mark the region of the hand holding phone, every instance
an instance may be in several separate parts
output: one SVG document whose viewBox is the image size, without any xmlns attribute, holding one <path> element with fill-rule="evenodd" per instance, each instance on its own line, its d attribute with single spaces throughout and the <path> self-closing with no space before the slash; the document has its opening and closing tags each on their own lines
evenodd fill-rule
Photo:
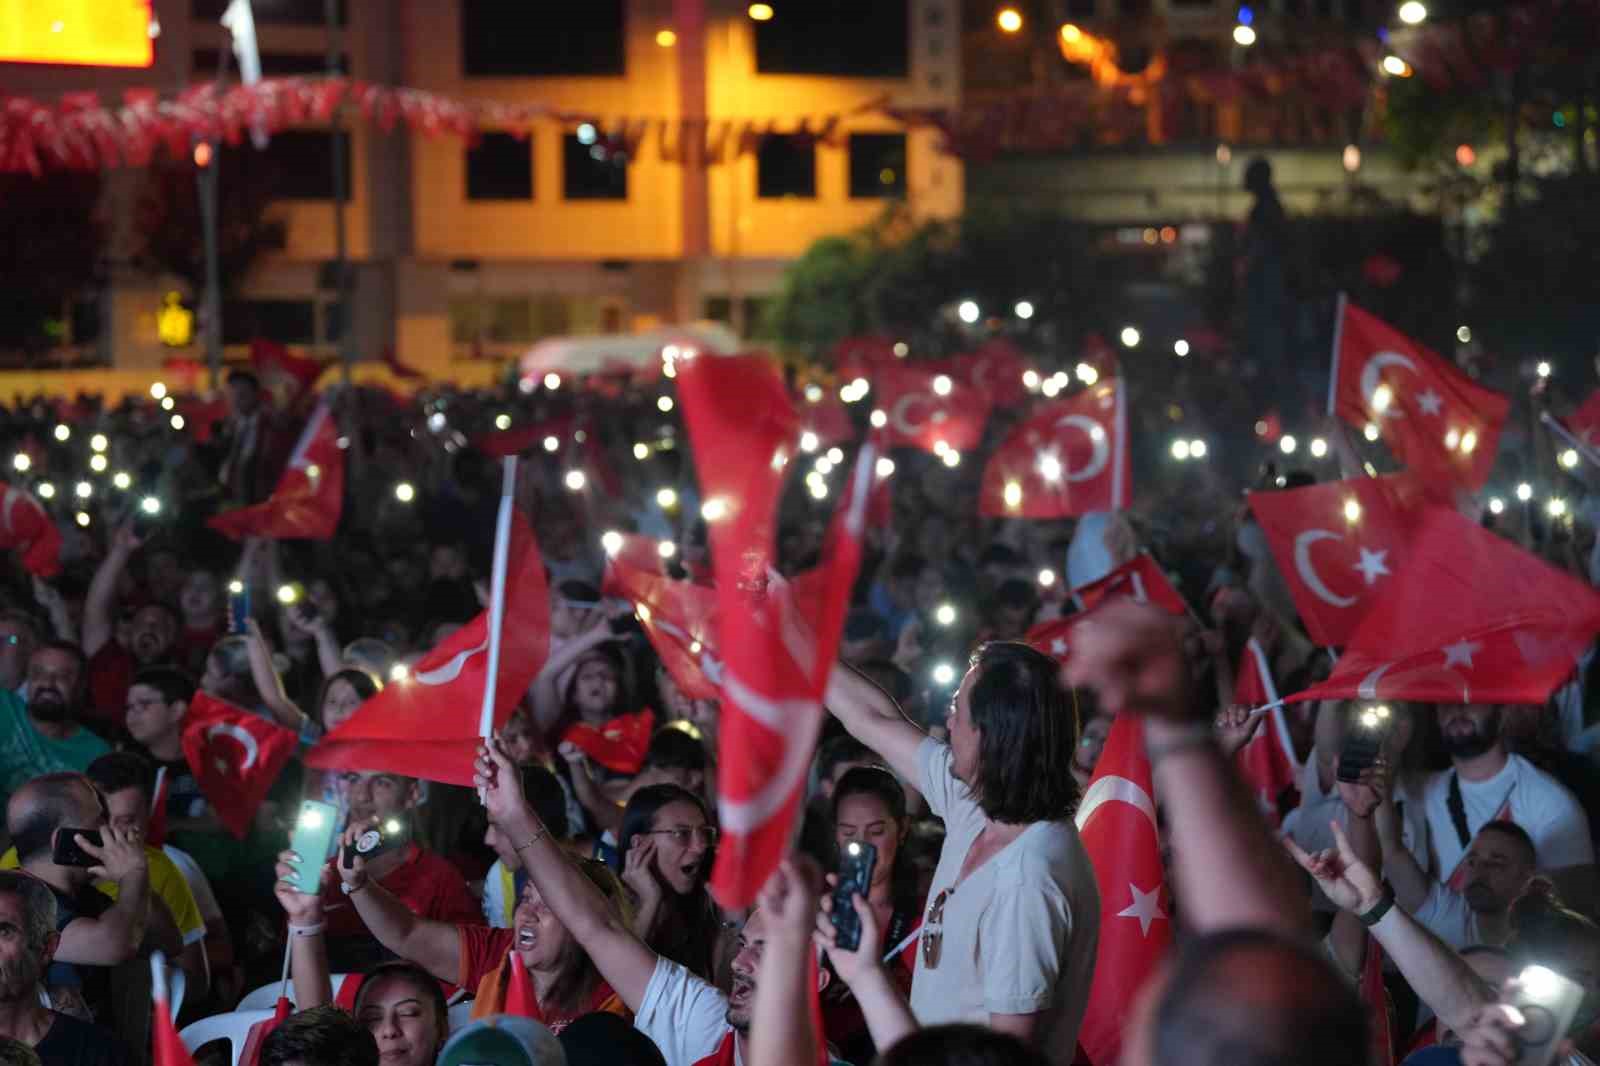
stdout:
<svg viewBox="0 0 1600 1066">
<path fill-rule="evenodd" d="M 293 868 L 293 875 L 284 879 L 299 893 L 316 894 L 320 890 L 321 869 L 330 851 L 337 832 L 338 809 L 322 801 L 303 801 L 290 838 L 290 850 L 298 856 L 298 861 L 290 864 Z"/>
<path fill-rule="evenodd" d="M 1358 709 L 1347 717 L 1344 742 L 1341 748 L 1336 771 L 1336 780 L 1348 783 L 1359 782 L 1366 771 L 1372 767 L 1382 753 L 1394 723 L 1393 714 L 1387 705 L 1379 704 Z"/>
<path fill-rule="evenodd" d="M 358 857 L 367 862 L 408 842 L 411 836 L 409 820 L 401 816 L 391 815 L 361 830 L 353 839 L 344 845 L 341 856 L 341 865 L 346 869 L 354 869 L 354 860 Z"/>
<path fill-rule="evenodd" d="M 229 584 L 229 633 L 235 635 L 244 635 L 247 631 L 247 626 L 251 613 L 251 598 L 249 586 L 246 582 L 236 579 Z"/>
<path fill-rule="evenodd" d="M 855 909 L 853 899 L 858 894 L 864 898 L 868 896 L 877 855 L 876 846 L 862 841 L 851 841 L 842 848 L 837 880 L 833 890 L 830 915 L 835 931 L 835 942 L 840 950 L 854 952 L 859 948 L 861 937 L 861 920 Z"/>
<path fill-rule="evenodd" d="M 77 841 L 80 836 L 97 848 L 103 846 L 102 836 L 99 830 L 83 828 L 63 827 L 56 831 L 52 844 L 52 861 L 55 865 L 83 868 L 89 868 L 99 864 L 99 860 L 87 852 Z"/>
<path fill-rule="evenodd" d="M 1520 1052 L 1514 1066 L 1549 1066 L 1567 1035 L 1584 998 L 1583 987 L 1550 969 L 1536 965 L 1527 967 L 1509 984 L 1509 1004 L 1521 1017 L 1522 1023 L 1515 1033 Z"/>
</svg>

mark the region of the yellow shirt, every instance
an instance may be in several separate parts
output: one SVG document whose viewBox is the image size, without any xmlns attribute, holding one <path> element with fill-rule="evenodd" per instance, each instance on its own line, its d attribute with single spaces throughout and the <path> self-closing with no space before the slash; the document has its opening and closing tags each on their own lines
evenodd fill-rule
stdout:
<svg viewBox="0 0 1600 1066">
<path fill-rule="evenodd" d="M 205 923 L 188 883 L 176 865 L 160 848 L 146 845 L 150 886 L 153 894 L 165 904 L 172 916 L 186 946 L 203 940 L 206 934 Z M 0 858 L 0 869 L 16 869 L 19 865 L 16 849 L 12 846 Z M 118 897 L 118 886 L 114 882 L 98 882 L 95 887 L 114 901 Z"/>
</svg>

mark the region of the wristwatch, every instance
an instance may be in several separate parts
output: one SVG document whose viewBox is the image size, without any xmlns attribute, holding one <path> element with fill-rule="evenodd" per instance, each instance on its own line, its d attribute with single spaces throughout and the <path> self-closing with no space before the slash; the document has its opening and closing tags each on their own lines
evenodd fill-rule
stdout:
<svg viewBox="0 0 1600 1066">
<path fill-rule="evenodd" d="M 1385 880 L 1381 898 L 1370 908 L 1357 916 L 1363 925 L 1370 928 L 1378 923 L 1389 911 L 1395 903 L 1395 893 L 1391 885 Z"/>
<path fill-rule="evenodd" d="M 368 887 L 371 878 L 364 875 L 359 882 L 352 884 L 349 882 L 341 881 L 340 886 L 342 893 L 348 897 Z"/>
</svg>

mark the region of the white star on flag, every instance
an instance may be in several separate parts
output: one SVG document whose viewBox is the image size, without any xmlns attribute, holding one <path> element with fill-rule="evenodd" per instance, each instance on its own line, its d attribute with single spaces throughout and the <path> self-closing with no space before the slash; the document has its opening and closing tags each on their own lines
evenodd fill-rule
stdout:
<svg viewBox="0 0 1600 1066">
<path fill-rule="evenodd" d="M 1157 919 L 1164 919 L 1168 917 L 1161 908 L 1159 902 L 1160 886 L 1148 893 L 1143 892 L 1135 885 L 1130 882 L 1128 886 L 1133 900 L 1129 907 L 1118 913 L 1117 917 L 1131 917 L 1139 920 L 1142 935 L 1147 937 L 1152 923 Z"/>
<path fill-rule="evenodd" d="M 1417 396 L 1419 408 L 1426 414 L 1436 416 L 1440 414 L 1442 399 L 1437 392 L 1430 388 Z"/>
<path fill-rule="evenodd" d="M 1055 638 L 1051 643 L 1050 647 L 1051 655 L 1055 657 L 1066 655 L 1068 648 L 1066 641 L 1061 638 Z"/>
<path fill-rule="evenodd" d="M 1360 562 L 1355 564 L 1353 568 L 1361 572 L 1365 582 L 1369 586 L 1374 584 L 1378 577 L 1387 575 L 1391 573 L 1386 564 L 1387 550 L 1372 551 L 1363 547 L 1359 549 L 1360 553 Z"/>
<path fill-rule="evenodd" d="M 1446 646 L 1442 649 L 1446 657 L 1445 668 L 1454 665 L 1464 665 L 1469 668 L 1473 667 L 1472 655 L 1482 649 L 1482 643 L 1464 640 L 1455 644 Z"/>
</svg>

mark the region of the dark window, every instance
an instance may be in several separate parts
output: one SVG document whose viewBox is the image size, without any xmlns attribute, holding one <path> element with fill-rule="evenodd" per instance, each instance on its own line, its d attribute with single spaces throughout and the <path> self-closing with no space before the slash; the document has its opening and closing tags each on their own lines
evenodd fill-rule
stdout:
<svg viewBox="0 0 1600 1066">
<path fill-rule="evenodd" d="M 815 142 L 813 138 L 797 135 L 770 134 L 763 137 L 757 153 L 757 196 L 761 198 L 801 197 L 814 198 L 816 193 Z"/>
<path fill-rule="evenodd" d="M 315 308 L 312 300 L 240 300 L 225 302 L 223 310 L 223 340 L 226 345 L 244 344 L 255 338 L 266 338 L 287 344 L 307 344 L 315 341 Z"/>
<path fill-rule="evenodd" d="M 287 130 L 273 134 L 266 150 L 261 154 L 262 161 L 274 176 L 274 193 L 276 198 L 294 200 L 331 200 L 333 196 L 333 137 L 330 130 Z M 340 191 L 340 199 L 349 200 L 350 136 L 346 131 L 339 134 L 346 160 L 344 187 Z M 247 146 L 242 151 L 254 151 Z"/>
<path fill-rule="evenodd" d="M 529 200 L 533 198 L 532 135 L 518 137 L 508 133 L 484 133 L 476 145 L 466 149 L 466 186 L 468 200 Z"/>
<path fill-rule="evenodd" d="M 1068 0 L 1066 7 L 1066 13 L 1069 18 L 1093 18 L 1096 14 L 1096 0 Z"/>
<path fill-rule="evenodd" d="M 591 132 L 586 138 L 570 133 L 563 139 L 563 196 L 569 200 L 608 199 L 623 200 L 627 199 L 627 156 L 603 140 L 596 140 Z"/>
<path fill-rule="evenodd" d="M 583 0 L 579 2 L 535 3 L 524 0 L 462 0 L 460 10 L 463 73 L 469 77 L 522 77 L 576 75 L 621 75 L 625 73 L 623 1 L 619 0 Z"/>
<path fill-rule="evenodd" d="M 257 0 L 252 5 L 253 20 L 259 24 L 278 24 L 321 25 L 326 23 L 326 0 Z M 196 20 L 220 20 L 231 0 L 191 0 L 191 11 Z M 335 17 L 338 24 L 343 25 L 346 20 L 345 1 L 337 0 Z"/>
<path fill-rule="evenodd" d="M 326 74 L 327 70 L 326 54 L 263 52 L 260 55 L 263 77 L 277 77 Z M 192 77 L 199 81 L 214 78 L 219 68 L 221 54 L 218 49 L 200 48 L 192 53 Z M 236 58 L 230 53 L 228 57 L 228 69 L 232 78 L 238 78 L 238 64 Z M 339 67 L 340 73 L 348 73 L 348 55 L 340 55 Z"/>
<path fill-rule="evenodd" d="M 906 138 L 904 134 L 852 134 L 849 138 L 849 194 L 852 199 L 893 198 L 903 197 L 906 189 Z"/>
<path fill-rule="evenodd" d="M 755 24 L 757 73 L 765 74 L 813 74 L 864 77 L 906 77 L 909 72 L 909 17 L 907 0 L 795 0 L 773 3 L 774 17 Z"/>
</svg>

